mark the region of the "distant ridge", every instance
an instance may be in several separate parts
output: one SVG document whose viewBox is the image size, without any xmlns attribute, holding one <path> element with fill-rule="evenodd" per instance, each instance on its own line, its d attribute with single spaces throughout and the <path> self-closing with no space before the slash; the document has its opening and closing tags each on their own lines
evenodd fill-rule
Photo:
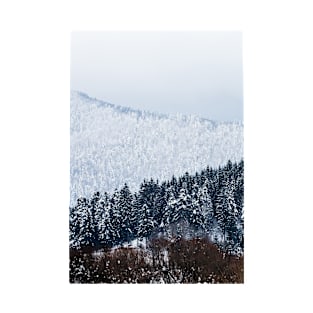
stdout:
<svg viewBox="0 0 313 313">
<path fill-rule="evenodd" d="M 166 118 L 170 117 L 166 114 L 156 113 L 147 111 L 137 110 L 130 107 L 123 106 L 119 105 L 117 105 L 94 98 L 89 97 L 86 93 L 81 92 L 72 90 L 71 92 L 71 96 L 76 93 L 78 95 L 82 98 L 85 99 L 87 103 L 95 103 L 95 102 L 100 106 L 109 107 L 117 111 L 124 113 L 132 113 L 137 114 L 138 117 L 145 116 L 150 117 Z"/>
</svg>

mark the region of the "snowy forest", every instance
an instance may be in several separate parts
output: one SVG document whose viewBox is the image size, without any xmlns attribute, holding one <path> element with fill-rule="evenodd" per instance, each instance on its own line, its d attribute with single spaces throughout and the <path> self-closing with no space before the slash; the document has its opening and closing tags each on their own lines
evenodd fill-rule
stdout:
<svg viewBox="0 0 313 313">
<path fill-rule="evenodd" d="M 213 121 L 195 116 L 186 116 L 179 114 L 173 116 L 136 110 L 119 106 L 88 97 L 83 93 L 71 91 L 71 163 L 70 172 L 71 182 L 70 186 L 71 190 L 70 206 L 74 206 L 79 197 L 91 198 L 95 191 L 103 190 L 112 194 L 116 189 L 120 190 L 126 182 L 130 190 L 136 190 L 144 180 L 152 178 L 161 182 L 170 180 L 173 175 L 177 178 L 185 172 L 192 173 L 200 172 L 209 165 L 214 168 L 226 165 L 227 161 L 238 162 L 243 158 L 243 124 L 238 122 L 229 122 Z"/>
<path fill-rule="evenodd" d="M 78 198 L 75 205 L 70 207 L 70 282 L 75 283 L 198 283 L 243 283 L 244 226 L 244 161 L 236 162 L 228 161 L 226 165 L 215 168 L 208 167 L 193 174 L 186 172 L 183 176 L 177 177 L 173 176 L 171 180 L 159 182 L 152 179 L 143 181 L 138 191 L 132 192 L 127 184 L 112 193 L 97 191 L 89 198 Z"/>
</svg>

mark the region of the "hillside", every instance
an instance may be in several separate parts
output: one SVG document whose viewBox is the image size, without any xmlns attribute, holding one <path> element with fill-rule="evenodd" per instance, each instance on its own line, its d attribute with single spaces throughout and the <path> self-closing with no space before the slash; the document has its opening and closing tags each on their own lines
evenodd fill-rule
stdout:
<svg viewBox="0 0 313 313">
<path fill-rule="evenodd" d="M 228 160 L 239 162 L 243 157 L 243 127 L 242 123 L 216 122 L 194 116 L 174 115 L 176 116 L 145 112 L 115 105 L 91 98 L 84 94 L 76 91 L 71 91 L 71 165 L 70 169 L 71 187 L 71 205 L 81 196 L 89 197 L 96 191 L 102 191 L 112 192 L 127 183 L 131 190 L 137 190 L 142 180 L 151 178 L 161 181 L 169 179 L 174 175 L 179 176 L 186 172 L 193 173 L 202 169 L 208 165 L 215 168 L 226 164 Z"/>
</svg>

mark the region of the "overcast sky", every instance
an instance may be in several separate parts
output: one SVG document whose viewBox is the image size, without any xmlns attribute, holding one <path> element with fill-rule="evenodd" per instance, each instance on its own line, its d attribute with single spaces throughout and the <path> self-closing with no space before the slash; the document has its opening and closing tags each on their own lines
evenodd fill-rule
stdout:
<svg viewBox="0 0 313 313">
<path fill-rule="evenodd" d="M 232 120 L 243 120 L 242 32 L 73 32 L 71 38 L 71 89 L 82 91 L 93 97 L 119 105 L 156 112 L 194 114 L 215 120 L 231 121 Z"/>
</svg>

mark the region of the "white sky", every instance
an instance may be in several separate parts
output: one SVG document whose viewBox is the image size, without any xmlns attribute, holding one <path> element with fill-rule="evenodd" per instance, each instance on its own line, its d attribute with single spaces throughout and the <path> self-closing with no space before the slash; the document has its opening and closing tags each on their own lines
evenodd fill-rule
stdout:
<svg viewBox="0 0 313 313">
<path fill-rule="evenodd" d="M 142 32 L 73 32 L 71 39 L 71 89 L 82 91 L 93 97 L 116 104 L 156 112 L 194 114 L 216 120 L 242 120 L 243 116 L 242 40 L 242 32 Z"/>
</svg>

